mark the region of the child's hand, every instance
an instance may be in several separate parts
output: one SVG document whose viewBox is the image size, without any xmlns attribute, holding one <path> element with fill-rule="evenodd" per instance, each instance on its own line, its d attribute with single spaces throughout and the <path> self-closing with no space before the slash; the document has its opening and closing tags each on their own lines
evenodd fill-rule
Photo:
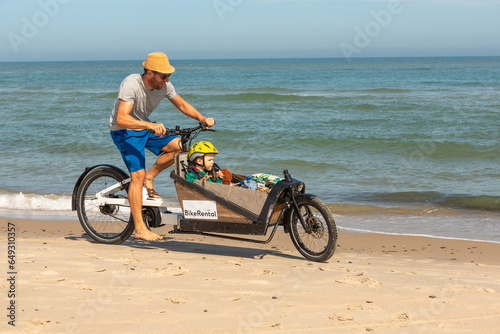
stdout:
<svg viewBox="0 0 500 334">
<path fill-rule="evenodd" d="M 208 173 L 204 175 L 201 180 L 204 181 L 208 180 L 209 176 Z"/>
<path fill-rule="evenodd" d="M 224 176 L 223 172 L 219 170 L 216 174 L 216 177 L 221 178 L 225 177 Z"/>
</svg>

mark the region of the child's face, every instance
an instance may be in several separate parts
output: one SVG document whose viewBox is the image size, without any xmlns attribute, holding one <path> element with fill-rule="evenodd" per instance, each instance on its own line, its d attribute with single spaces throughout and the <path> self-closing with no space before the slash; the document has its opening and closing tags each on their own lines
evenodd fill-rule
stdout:
<svg viewBox="0 0 500 334">
<path fill-rule="evenodd" d="M 213 169 L 214 163 L 215 154 L 205 154 L 204 158 L 205 160 L 205 168 L 207 171 L 211 171 Z"/>
</svg>

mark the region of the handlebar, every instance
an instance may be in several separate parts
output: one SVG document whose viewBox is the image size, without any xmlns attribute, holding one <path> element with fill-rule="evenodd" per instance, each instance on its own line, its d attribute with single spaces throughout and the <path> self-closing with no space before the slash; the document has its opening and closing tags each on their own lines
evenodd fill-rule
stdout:
<svg viewBox="0 0 500 334">
<path fill-rule="evenodd" d="M 181 129 L 179 125 L 177 125 L 175 129 L 172 129 L 166 128 L 166 135 L 176 135 L 185 136 L 190 134 L 198 130 L 203 131 L 210 131 L 215 132 L 215 130 L 207 128 L 207 124 L 205 123 L 199 122 L 200 125 L 196 127 L 190 128 Z M 154 130 L 150 129 L 149 132 L 154 134 Z"/>
<path fill-rule="evenodd" d="M 177 125 L 175 129 L 166 129 L 166 133 L 170 135 L 178 135 L 182 136 L 185 135 L 189 135 L 194 132 L 198 130 L 203 131 L 210 131 L 214 132 L 216 131 L 208 128 L 206 123 L 199 122 L 200 125 L 196 127 L 190 128 L 181 129 L 179 125 Z"/>
<path fill-rule="evenodd" d="M 181 129 L 179 125 L 178 125 L 173 129 L 166 128 L 166 135 L 173 136 L 181 136 L 181 143 L 183 151 L 187 151 L 190 145 L 192 140 L 196 138 L 199 133 L 203 131 L 210 131 L 214 132 L 216 131 L 208 128 L 206 123 L 200 122 L 197 127 Z M 154 133 L 153 129 L 148 131 L 151 133 Z M 188 144 L 189 141 L 189 145 Z"/>
</svg>

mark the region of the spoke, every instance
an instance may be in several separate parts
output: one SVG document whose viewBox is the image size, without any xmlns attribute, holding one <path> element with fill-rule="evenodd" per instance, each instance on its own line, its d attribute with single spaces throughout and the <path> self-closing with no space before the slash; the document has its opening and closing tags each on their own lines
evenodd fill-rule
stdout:
<svg viewBox="0 0 500 334">
<path fill-rule="evenodd" d="M 130 212 L 127 212 L 128 208 L 114 205 L 109 205 L 99 206 L 96 201 L 96 194 L 118 182 L 120 182 L 113 177 L 107 176 L 98 176 L 88 186 L 83 199 L 83 210 L 86 216 L 87 223 L 88 227 L 96 233 L 106 238 L 112 238 L 117 236 L 124 232 L 130 220 Z M 113 190 L 102 195 L 105 197 L 122 198 L 128 198 L 126 190 L 122 187 Z"/>
<path fill-rule="evenodd" d="M 305 248 L 314 253 L 320 253 L 325 250 L 328 245 L 329 237 L 329 233 L 326 227 L 326 223 L 322 214 L 313 207 L 306 204 L 300 210 L 306 222 L 312 230 L 311 233 L 306 233 L 301 225 L 300 220 L 296 216 L 295 222 L 297 231 L 299 236 L 301 240 L 300 241 Z"/>
</svg>

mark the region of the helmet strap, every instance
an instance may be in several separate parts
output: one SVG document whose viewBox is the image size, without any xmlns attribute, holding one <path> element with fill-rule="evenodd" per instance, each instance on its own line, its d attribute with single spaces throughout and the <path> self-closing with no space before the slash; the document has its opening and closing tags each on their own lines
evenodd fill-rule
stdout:
<svg viewBox="0 0 500 334">
<path fill-rule="evenodd" d="M 212 169 L 211 171 L 207 171 L 206 169 L 205 162 L 205 156 L 204 154 L 202 158 L 203 162 L 203 166 L 202 164 L 204 170 L 207 175 L 209 175 L 209 177 L 213 177 L 214 170 Z"/>
<path fill-rule="evenodd" d="M 196 162 L 198 159 L 199 158 L 194 159 L 193 163 L 198 166 L 204 167 L 202 168 L 205 169 L 205 155 L 201 156 L 203 157 L 198 157 L 202 159 L 202 163 L 200 164 Z"/>
</svg>

